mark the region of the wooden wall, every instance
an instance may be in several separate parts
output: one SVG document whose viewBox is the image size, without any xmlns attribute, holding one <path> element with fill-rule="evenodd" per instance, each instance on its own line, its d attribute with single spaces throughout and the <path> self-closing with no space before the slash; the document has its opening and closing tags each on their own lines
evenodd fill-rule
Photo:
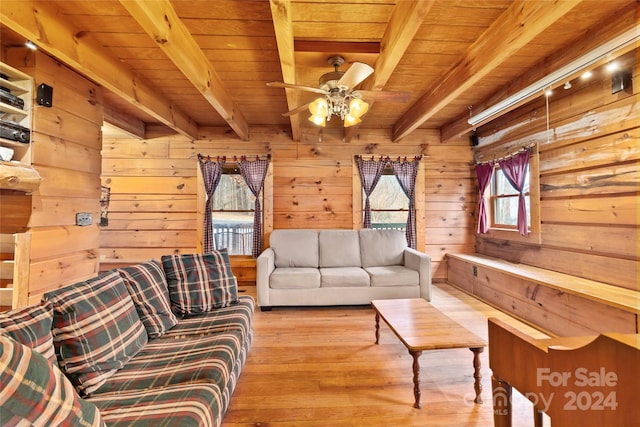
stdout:
<svg viewBox="0 0 640 427">
<path fill-rule="evenodd" d="M 273 228 L 352 228 L 354 223 L 353 206 L 354 179 L 353 156 L 357 154 L 424 156 L 425 171 L 424 178 L 424 247 L 419 248 L 432 256 L 435 278 L 445 279 L 447 271 L 437 268 L 447 251 L 469 252 L 473 250 L 472 230 L 475 207 L 472 201 L 474 188 L 471 172 L 471 151 L 468 139 L 463 138 L 441 143 L 438 132 L 433 130 L 418 130 L 398 143 L 391 143 L 388 131 L 360 129 L 358 137 L 343 143 L 338 129 L 327 129 L 321 133 L 314 129 L 307 129 L 299 143 L 293 142 L 286 130 L 272 127 L 252 127 L 250 141 L 243 142 L 223 128 L 203 129 L 199 140 L 192 141 L 176 136 L 161 136 L 140 140 L 129 138 L 105 138 L 103 150 L 103 184 L 111 188 L 111 199 L 109 207 L 109 224 L 101 233 L 101 268 L 105 269 L 153 258 L 172 252 L 188 252 L 197 250 L 196 216 L 197 170 L 196 154 L 216 155 L 271 154 L 273 169 L 273 205 L 265 207 L 268 233 L 270 223 Z M 243 279 L 250 281 L 255 278 L 255 265 L 253 260 L 237 260 L 233 270 Z"/>
<path fill-rule="evenodd" d="M 32 139 L 32 165 L 43 178 L 40 188 L 30 196 L 23 193 L 2 194 L 2 218 L 18 216 L 23 218 L 22 225 L 13 230 L 3 228 L 2 233 L 26 232 L 31 235 L 29 253 L 28 290 L 25 294 L 24 302 L 29 304 L 39 302 L 44 292 L 94 276 L 99 270 L 99 209 L 101 162 L 100 151 L 102 143 L 101 129 L 103 118 L 102 94 L 101 88 L 44 54 L 20 48 L 3 51 L 3 61 L 34 76 L 36 86 L 44 82 L 53 88 L 53 106 L 49 108 L 34 104 Z M 94 224 L 89 226 L 75 226 L 77 212 L 88 212 L 93 214 Z"/>
<path fill-rule="evenodd" d="M 639 217 L 640 149 L 640 116 L 638 68 L 638 51 L 633 51 L 620 58 L 626 69 L 631 70 L 633 75 L 632 90 L 612 94 L 611 75 L 602 67 L 595 70 L 592 79 L 586 81 L 575 79 L 570 90 L 556 89 L 549 102 L 549 133 L 547 131 L 545 102 L 543 98 L 479 129 L 482 147 L 475 150 L 487 160 L 506 147 L 517 147 L 536 142 L 539 148 L 540 170 L 540 190 L 541 244 L 516 243 L 480 236 L 476 242 L 476 252 L 639 291 L 639 268 L 640 242 L 638 238 Z"/>
</svg>

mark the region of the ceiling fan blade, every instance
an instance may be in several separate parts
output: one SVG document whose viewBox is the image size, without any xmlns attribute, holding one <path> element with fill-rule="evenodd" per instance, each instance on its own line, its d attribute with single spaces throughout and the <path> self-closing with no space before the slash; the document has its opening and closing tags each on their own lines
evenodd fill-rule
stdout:
<svg viewBox="0 0 640 427">
<path fill-rule="evenodd" d="M 328 92 L 324 90 L 317 88 L 312 87 L 293 84 L 291 84 L 280 82 L 270 82 L 265 85 L 272 87 L 287 88 L 298 89 L 316 93 L 325 95 L 329 93 Z"/>
<path fill-rule="evenodd" d="M 374 72 L 373 68 L 367 64 L 360 62 L 354 62 L 344 74 L 340 79 L 337 84 L 339 86 L 345 85 L 350 89 L 352 89 L 367 78 L 370 75 Z"/>
<path fill-rule="evenodd" d="M 292 115 L 297 114 L 306 110 L 308 111 L 308 109 L 309 103 L 307 103 L 287 112 L 282 114 L 284 117 L 288 117 Z"/>
<path fill-rule="evenodd" d="M 408 102 L 411 98 L 411 92 L 389 91 L 378 91 L 358 90 L 353 93 L 358 93 L 365 99 L 369 99 L 375 101 L 404 103 Z"/>
</svg>

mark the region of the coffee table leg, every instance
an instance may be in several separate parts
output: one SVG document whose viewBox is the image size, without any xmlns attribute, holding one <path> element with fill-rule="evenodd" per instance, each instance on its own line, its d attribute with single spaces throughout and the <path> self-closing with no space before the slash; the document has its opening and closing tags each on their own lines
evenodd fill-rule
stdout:
<svg viewBox="0 0 640 427">
<path fill-rule="evenodd" d="M 420 379 L 419 372 L 420 374 L 419 360 L 418 360 L 422 353 L 422 351 L 409 351 L 413 358 L 413 372 L 414 392 L 414 396 L 415 400 L 414 407 L 420 409 L 422 404 L 420 402 L 421 398 L 420 383 Z"/>
<path fill-rule="evenodd" d="M 482 389 L 481 380 L 482 377 L 480 371 L 481 365 L 480 358 L 479 354 L 483 352 L 484 348 L 480 347 L 481 348 L 469 348 L 474 354 L 473 360 L 474 374 L 474 388 L 476 395 L 474 402 L 479 404 L 483 403 L 481 396 Z"/>
<path fill-rule="evenodd" d="M 375 344 L 378 344 L 379 342 L 379 328 L 380 316 L 378 312 L 376 312 L 375 317 L 375 335 L 376 339 Z"/>
</svg>

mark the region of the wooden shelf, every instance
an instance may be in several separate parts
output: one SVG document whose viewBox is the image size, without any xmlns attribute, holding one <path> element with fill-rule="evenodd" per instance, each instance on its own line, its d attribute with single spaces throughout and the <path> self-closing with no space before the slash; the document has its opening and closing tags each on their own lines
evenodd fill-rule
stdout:
<svg viewBox="0 0 640 427">
<path fill-rule="evenodd" d="M 22 109 L 6 103 L 0 102 L 0 120 L 16 124 L 31 131 L 32 125 L 32 115 L 33 95 L 34 87 L 33 78 L 27 74 L 8 65 L 0 62 L 0 72 L 8 77 L 6 78 L 0 78 L 0 86 L 9 89 L 11 94 L 20 98 L 24 101 L 24 105 Z M 4 138 L 0 138 L 0 146 L 8 147 L 14 149 L 14 155 L 13 159 L 19 161 L 23 164 L 29 165 L 31 161 L 30 141 L 24 143 Z M 1 188 L 6 188 L 4 181 Z"/>
<path fill-rule="evenodd" d="M 16 141 L 3 138 L 0 138 L 0 145 L 3 146 L 13 148 L 27 148 L 29 147 L 29 143 L 23 143 Z"/>
</svg>

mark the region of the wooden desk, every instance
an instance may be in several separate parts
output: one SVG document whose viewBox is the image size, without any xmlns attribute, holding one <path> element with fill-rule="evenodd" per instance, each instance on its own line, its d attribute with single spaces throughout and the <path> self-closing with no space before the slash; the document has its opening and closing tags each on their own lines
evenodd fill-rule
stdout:
<svg viewBox="0 0 640 427">
<path fill-rule="evenodd" d="M 481 394 L 482 389 L 481 385 L 480 362 L 479 354 L 483 351 L 487 342 L 448 317 L 422 298 L 409 299 L 373 300 L 372 305 L 376 313 L 375 318 L 375 327 L 376 345 L 379 341 L 379 326 L 381 317 L 405 346 L 413 358 L 414 408 L 421 408 L 420 397 L 419 358 L 423 351 L 430 350 L 462 348 L 469 348 L 473 353 L 475 403 L 482 403 Z"/>
</svg>

